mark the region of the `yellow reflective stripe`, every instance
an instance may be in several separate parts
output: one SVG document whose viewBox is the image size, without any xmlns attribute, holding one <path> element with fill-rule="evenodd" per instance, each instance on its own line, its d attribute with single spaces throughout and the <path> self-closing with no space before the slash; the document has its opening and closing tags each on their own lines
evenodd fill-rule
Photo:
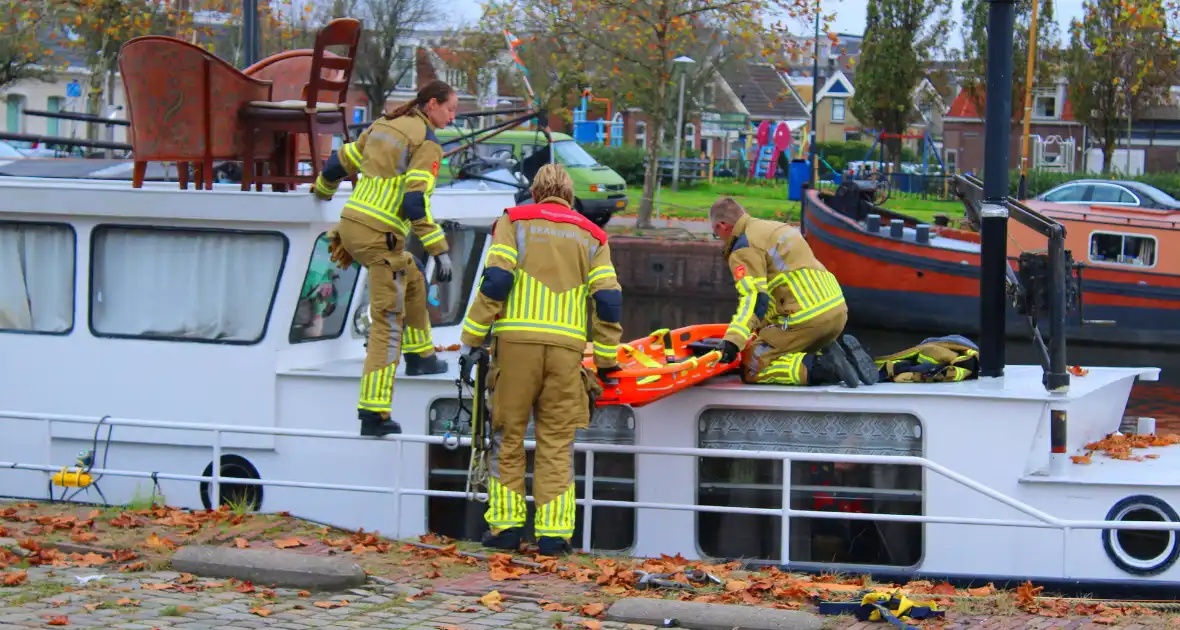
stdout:
<svg viewBox="0 0 1180 630">
<path fill-rule="evenodd" d="M 610 265 L 604 265 L 592 269 L 588 276 L 588 282 L 592 284 L 597 281 L 617 277 L 615 269 Z"/>
<path fill-rule="evenodd" d="M 346 143 L 341 148 L 339 154 L 346 169 L 348 169 L 353 172 L 362 172 L 362 156 L 360 150 L 357 148 L 356 143 Z"/>
<path fill-rule="evenodd" d="M 806 355 L 802 353 L 791 353 L 777 358 L 766 368 L 757 375 L 756 380 L 760 383 L 768 383 L 788 385 L 799 385 L 804 384 L 802 374 L 802 361 Z"/>
<path fill-rule="evenodd" d="M 353 209 L 378 219 L 391 226 L 403 236 L 407 235 L 410 227 L 407 221 L 399 216 L 394 209 L 400 205 L 401 195 L 401 177 L 383 178 L 361 177 L 344 207 Z"/>
<path fill-rule="evenodd" d="M 608 345 L 597 342 L 593 342 L 593 347 L 595 355 L 601 356 L 607 358 L 616 358 L 618 353 L 619 345 Z"/>
<path fill-rule="evenodd" d="M 394 385 L 394 374 L 396 370 L 397 364 L 393 363 L 378 370 L 364 374 L 361 380 L 361 386 L 358 404 L 358 409 L 380 412 L 390 412 Z"/>
<path fill-rule="evenodd" d="M 747 340 L 751 334 L 747 324 L 752 318 L 757 296 L 759 284 L 765 285 L 765 280 L 746 277 L 735 283 L 740 296 L 739 306 L 726 332 L 727 337 L 732 332 L 737 332 L 743 341 Z"/>
<path fill-rule="evenodd" d="M 785 282 L 800 306 L 800 310 L 788 317 L 786 321 L 788 325 L 797 324 L 810 320 L 823 314 L 846 301 L 836 278 L 830 272 L 810 269 L 798 269 L 786 274 Z"/>
<path fill-rule="evenodd" d="M 433 344 L 431 332 L 429 328 L 423 330 L 407 326 L 403 332 L 402 343 L 402 353 L 421 353 L 433 349 Z"/>
<path fill-rule="evenodd" d="M 494 244 L 489 249 L 489 257 L 493 255 L 497 255 L 511 263 L 514 267 L 516 265 L 518 257 L 518 251 L 510 246 L 502 244 Z"/>
<path fill-rule="evenodd" d="M 432 192 L 435 185 L 435 176 L 429 171 L 417 169 L 412 169 L 407 171 L 404 176 L 407 183 L 411 181 L 423 181 L 427 183 L 427 187 L 426 194 L 428 195 Z"/>
<path fill-rule="evenodd" d="M 501 483 L 494 477 L 490 477 L 488 487 L 488 508 L 483 516 L 491 528 L 498 530 L 517 527 L 523 527 L 527 514 L 527 505 L 524 496 L 516 493 Z"/>
<path fill-rule="evenodd" d="M 585 341 L 587 324 L 586 302 L 588 295 L 587 285 L 582 285 L 560 293 L 553 291 L 518 268 L 515 273 L 515 279 L 513 289 L 503 309 L 503 317 L 495 322 L 494 329 L 496 333 L 510 331 L 551 333 Z"/>
<path fill-rule="evenodd" d="M 465 318 L 463 325 L 463 330 L 477 337 L 483 337 L 487 335 L 491 327 L 487 325 L 481 325 L 469 316 Z"/>
<path fill-rule="evenodd" d="M 575 522 L 576 510 L 575 487 L 571 483 L 564 492 L 545 504 L 537 507 L 534 525 L 535 532 L 538 537 L 543 536 L 568 539 L 573 535 Z"/>
<path fill-rule="evenodd" d="M 436 225 L 434 229 L 429 232 L 423 237 L 420 240 L 423 246 L 427 248 L 443 240 L 445 236 L 441 228 Z"/>
<path fill-rule="evenodd" d="M 331 197 L 339 188 L 339 182 L 334 183 L 330 183 L 323 178 L 322 174 L 317 177 L 314 186 L 315 190 L 320 193 Z"/>
</svg>

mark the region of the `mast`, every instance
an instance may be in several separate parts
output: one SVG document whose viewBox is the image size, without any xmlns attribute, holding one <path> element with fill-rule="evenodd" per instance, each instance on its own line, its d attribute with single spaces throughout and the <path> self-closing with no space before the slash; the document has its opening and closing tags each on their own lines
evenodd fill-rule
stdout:
<svg viewBox="0 0 1180 630">
<path fill-rule="evenodd" d="M 1037 50 L 1038 28 L 1037 24 L 1039 0 L 1032 0 L 1029 34 L 1030 39 L 1029 43 L 1025 85 L 1020 178 L 1018 186 L 1018 199 L 1023 200 L 1027 198 L 1027 166 L 1029 145 L 1030 122 L 1032 107 L 1032 100 L 1034 81 L 1034 67 Z"/>
<path fill-rule="evenodd" d="M 980 377 L 1003 377 L 1005 362 L 1006 298 L 1005 283 L 1007 264 L 1007 222 L 1009 214 L 1006 205 L 1011 128 L 1014 10 L 1016 0 L 989 0 L 988 45 L 983 196 L 981 207 L 980 358 Z"/>
<path fill-rule="evenodd" d="M 243 0 L 242 44 L 243 56 L 243 68 L 247 68 L 259 60 L 259 33 L 258 10 L 258 0 Z"/>
</svg>

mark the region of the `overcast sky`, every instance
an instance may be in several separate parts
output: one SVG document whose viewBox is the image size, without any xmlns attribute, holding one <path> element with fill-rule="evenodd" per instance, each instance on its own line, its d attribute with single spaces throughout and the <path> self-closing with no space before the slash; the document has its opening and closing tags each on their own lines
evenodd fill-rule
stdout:
<svg viewBox="0 0 1180 630">
<path fill-rule="evenodd" d="M 824 12 L 836 12 L 837 17 L 833 25 L 834 29 L 841 33 L 860 34 L 864 29 L 867 3 L 871 0 L 820 0 Z M 1082 17 L 1082 0 L 1053 0 L 1056 20 L 1059 26 L 1059 31 L 1063 40 L 1068 37 L 1068 25 L 1072 19 Z M 480 16 L 480 0 L 451 0 L 451 21 L 472 21 Z M 957 47 L 961 41 L 960 28 L 956 27 L 952 35 L 950 45 Z M 960 6 L 962 0 L 954 0 L 955 9 L 952 14 L 957 23 L 961 24 Z"/>
</svg>

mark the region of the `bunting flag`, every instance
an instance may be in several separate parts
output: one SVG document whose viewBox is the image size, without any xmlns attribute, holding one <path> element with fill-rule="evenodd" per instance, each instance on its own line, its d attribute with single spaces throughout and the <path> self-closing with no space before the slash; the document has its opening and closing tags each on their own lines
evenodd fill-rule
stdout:
<svg viewBox="0 0 1180 630">
<path fill-rule="evenodd" d="M 540 105 L 531 87 L 528 70 L 521 60 L 517 52 L 517 47 L 522 45 L 521 40 L 513 35 L 505 28 L 504 34 L 515 65 L 522 73 L 526 89 L 529 97 L 533 104 L 534 109 L 539 110 Z"/>
</svg>

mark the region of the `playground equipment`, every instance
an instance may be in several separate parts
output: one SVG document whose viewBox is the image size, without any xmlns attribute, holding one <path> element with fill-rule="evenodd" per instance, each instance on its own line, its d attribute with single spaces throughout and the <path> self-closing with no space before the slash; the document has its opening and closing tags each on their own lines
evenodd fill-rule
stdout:
<svg viewBox="0 0 1180 630">
<path fill-rule="evenodd" d="M 582 92 L 581 101 L 581 106 L 573 111 L 574 140 L 581 144 L 600 144 L 608 146 L 621 146 L 623 137 L 623 124 L 621 112 L 612 115 L 612 105 L 610 99 L 592 96 L 592 90 L 586 89 Z M 602 119 L 587 121 L 586 117 L 590 101 L 600 101 L 606 104 L 606 117 Z"/>
<path fill-rule="evenodd" d="M 1032 143 L 1032 168 L 1038 170 L 1047 170 L 1071 173 L 1075 171 L 1076 145 L 1073 138 L 1063 138 L 1059 135 L 1052 135 L 1043 138 L 1036 133 L 1029 136 Z M 1052 145 L 1059 145 L 1056 152 L 1046 152 L 1046 147 Z"/>
<path fill-rule="evenodd" d="M 788 122 L 774 123 L 767 121 L 762 121 L 757 128 L 754 138 L 756 159 L 751 161 L 749 178 L 762 177 L 769 179 L 774 179 L 779 156 L 785 153 L 789 158 L 798 157 L 793 135 L 793 131 Z"/>
</svg>

